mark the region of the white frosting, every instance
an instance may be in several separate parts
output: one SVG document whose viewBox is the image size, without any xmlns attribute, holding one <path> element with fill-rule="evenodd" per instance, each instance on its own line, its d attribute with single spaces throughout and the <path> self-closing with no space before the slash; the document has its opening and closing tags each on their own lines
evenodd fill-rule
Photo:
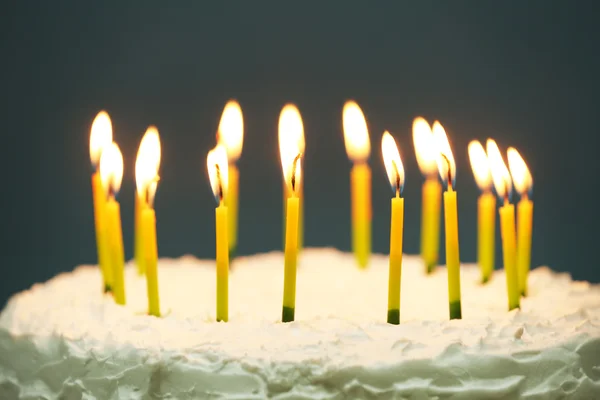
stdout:
<svg viewBox="0 0 600 400">
<path fill-rule="evenodd" d="M 504 273 L 497 270 L 488 286 L 478 284 L 479 270 L 471 264 L 461 267 L 463 320 L 448 321 L 446 269 L 440 268 L 431 276 L 425 276 L 420 260 L 405 255 L 402 280 L 401 326 L 386 325 L 388 257 L 374 255 L 369 270 L 358 270 L 351 255 L 328 249 L 309 249 L 302 252 L 297 281 L 296 323 L 280 323 L 284 258 L 280 252 L 235 259 L 230 276 L 230 323 L 215 323 L 215 263 L 189 257 L 160 261 L 159 274 L 163 319 L 146 316 L 145 280 L 137 275 L 132 265 L 126 271 L 128 305 L 122 308 L 100 293 L 100 273 L 95 267 L 83 266 L 14 296 L 0 315 L 0 399 L 124 399 L 273 398 L 277 399 L 402 398 L 418 399 L 437 398 L 468 399 L 504 398 L 551 399 L 559 398 L 600 399 L 600 285 L 572 281 L 568 274 L 558 274 L 545 267 L 533 270 L 530 276 L 530 297 L 522 299 L 522 311 L 508 312 Z"/>
</svg>

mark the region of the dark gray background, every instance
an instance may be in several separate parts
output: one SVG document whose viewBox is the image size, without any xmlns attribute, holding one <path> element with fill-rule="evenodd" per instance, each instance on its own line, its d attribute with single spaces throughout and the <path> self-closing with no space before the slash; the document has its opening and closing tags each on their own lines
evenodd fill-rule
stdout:
<svg viewBox="0 0 600 400">
<path fill-rule="evenodd" d="M 306 135 L 306 245 L 349 249 L 349 166 L 342 141 L 341 110 L 345 99 L 356 98 L 366 114 L 371 131 L 373 179 L 373 246 L 375 252 L 387 252 L 390 196 L 379 153 L 380 133 L 389 128 L 399 143 L 406 170 L 405 251 L 418 252 L 421 177 L 414 158 L 410 129 L 414 115 L 441 120 L 448 132 L 457 159 L 461 257 L 466 262 L 475 260 L 477 191 L 466 155 L 470 139 L 495 137 L 503 149 L 512 144 L 521 150 L 533 173 L 535 206 L 533 263 L 571 272 L 577 279 L 600 281 L 596 246 L 598 239 L 597 163 L 599 42 L 593 2 L 421 2 L 417 4 L 332 2 L 265 3 L 236 2 L 159 7 L 158 2 L 121 2 L 117 5 L 73 1 L 4 3 L 1 20 L 2 215 L 0 305 L 12 294 L 79 264 L 95 262 L 88 140 L 90 123 L 99 109 L 107 108 L 113 119 L 115 137 L 124 152 L 126 168 L 121 196 L 126 253 L 132 257 L 133 165 L 138 143 L 147 125 L 157 124 L 163 143 L 162 178 L 156 200 L 160 255 L 175 256 L 190 253 L 206 258 L 214 256 L 214 204 L 205 173 L 205 155 L 211 147 L 224 101 L 236 97 L 243 107 L 246 129 L 241 168 L 240 253 L 249 254 L 281 248 L 281 181 L 276 132 L 278 113 L 285 102 L 295 102 L 303 113 Z"/>
</svg>

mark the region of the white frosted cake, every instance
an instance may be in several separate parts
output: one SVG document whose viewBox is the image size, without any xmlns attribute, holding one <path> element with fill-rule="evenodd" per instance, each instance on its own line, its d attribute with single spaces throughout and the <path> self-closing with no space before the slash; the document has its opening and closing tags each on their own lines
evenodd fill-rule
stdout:
<svg viewBox="0 0 600 400">
<path fill-rule="evenodd" d="M 572 281 L 568 274 L 558 274 L 543 266 L 530 272 L 530 296 L 522 300 L 521 311 L 508 312 L 504 272 L 497 271 L 488 285 L 479 285 L 479 270 L 473 265 L 462 266 L 462 320 L 448 321 L 446 270 L 440 267 L 432 276 L 425 275 L 419 258 L 404 256 L 400 326 L 386 324 L 388 257 L 374 255 L 369 270 L 356 269 L 353 256 L 330 249 L 309 249 L 302 252 L 297 281 L 296 323 L 281 324 L 283 257 L 280 252 L 235 259 L 230 276 L 230 323 L 215 323 L 215 263 L 187 257 L 159 262 L 159 277 L 163 318 L 146 317 L 146 283 L 130 265 L 126 272 L 128 305 L 121 307 L 100 292 L 100 274 L 96 267 L 83 266 L 14 296 L 0 315 L 0 399 L 198 399 L 209 398 L 340 399 L 344 398 L 445 399 L 600 399 L 600 285 Z"/>
</svg>

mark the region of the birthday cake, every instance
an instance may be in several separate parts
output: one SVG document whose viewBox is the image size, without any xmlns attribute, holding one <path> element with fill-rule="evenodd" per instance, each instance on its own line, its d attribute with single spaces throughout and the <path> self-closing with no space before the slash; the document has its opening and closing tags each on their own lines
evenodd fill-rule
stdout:
<svg viewBox="0 0 600 400">
<path fill-rule="evenodd" d="M 388 257 L 375 254 L 367 271 L 356 268 L 353 256 L 330 249 L 307 249 L 301 254 L 297 280 L 296 322 L 280 323 L 283 273 L 283 254 L 271 253 L 235 259 L 230 276 L 230 322 L 215 322 L 215 263 L 189 257 L 159 260 L 162 318 L 147 316 L 146 283 L 131 264 L 125 269 L 127 306 L 116 305 L 109 295 L 100 294 L 101 280 L 97 267 L 82 266 L 12 297 L 0 315 L 0 399 L 197 399 L 210 398 L 263 399 L 339 399 L 346 398 L 445 399 L 600 399 L 600 285 L 573 281 L 568 274 L 558 274 L 545 267 L 533 269 L 529 278 L 530 295 L 522 299 L 521 310 L 507 311 L 506 283 L 503 271 L 496 271 L 488 285 L 479 284 L 480 272 L 474 264 L 461 266 L 463 320 L 448 320 L 446 269 L 442 267 L 427 276 L 418 257 L 405 256 L 403 264 L 400 325 L 386 324 Z"/>
</svg>

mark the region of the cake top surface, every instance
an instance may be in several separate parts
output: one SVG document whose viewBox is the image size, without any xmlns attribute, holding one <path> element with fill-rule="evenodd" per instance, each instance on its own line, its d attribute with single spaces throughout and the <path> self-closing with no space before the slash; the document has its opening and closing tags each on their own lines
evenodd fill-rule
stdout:
<svg viewBox="0 0 600 400">
<path fill-rule="evenodd" d="M 545 267 L 533 269 L 530 276 L 530 296 L 522 300 L 522 310 L 507 311 L 506 281 L 502 271 L 496 271 L 491 281 L 484 286 L 479 283 L 479 270 L 473 265 L 461 266 L 463 320 L 448 321 L 447 272 L 441 267 L 428 277 L 418 257 L 405 256 L 403 264 L 400 326 L 386 324 L 388 257 L 375 254 L 368 270 L 358 270 L 352 255 L 331 249 L 307 249 L 302 252 L 297 279 L 296 322 L 281 324 L 283 269 L 283 254 L 273 253 L 236 258 L 230 274 L 230 323 L 215 323 L 215 262 L 186 257 L 158 262 L 163 318 L 146 316 L 146 283 L 131 264 L 126 269 L 127 306 L 117 306 L 110 296 L 101 294 L 101 276 L 96 266 L 82 266 L 14 296 L 0 315 L 0 398 L 94 399 L 203 398 L 259 399 L 424 398 L 597 398 L 600 394 L 600 285 L 572 281 L 568 274 L 558 274 Z"/>
<path fill-rule="evenodd" d="M 382 364 L 406 357 L 411 358 L 433 357 L 452 350 L 454 344 L 468 351 L 498 354 L 536 350 L 583 338 L 600 336 L 600 285 L 572 281 L 568 274 L 558 274 L 545 267 L 532 269 L 529 280 L 530 296 L 522 299 L 521 309 L 508 312 L 505 275 L 498 270 L 486 286 L 479 283 L 479 269 L 473 265 L 462 265 L 461 270 L 463 320 L 448 321 L 447 274 L 443 266 L 427 276 L 418 256 L 405 256 L 402 265 L 401 325 L 393 326 L 386 323 L 387 297 L 388 257 L 374 254 L 367 270 L 357 268 L 352 255 L 331 249 L 305 249 L 300 256 L 297 280 L 296 322 L 285 324 L 280 322 L 282 301 L 283 255 L 279 252 L 236 258 L 232 264 L 229 287 L 230 323 L 215 323 L 215 262 L 186 256 L 178 259 L 160 259 L 159 278 L 162 318 L 147 316 L 146 283 L 130 263 L 126 269 L 127 306 L 117 306 L 108 295 L 100 294 L 101 278 L 96 266 L 82 266 L 13 296 L 0 316 L 0 327 L 14 335 L 33 335 L 38 338 L 55 335 L 90 346 L 141 348 L 175 352 L 187 349 L 201 349 L 221 354 L 243 355 L 250 358 L 297 362 L 310 359 L 327 346 L 330 361 Z"/>
</svg>

